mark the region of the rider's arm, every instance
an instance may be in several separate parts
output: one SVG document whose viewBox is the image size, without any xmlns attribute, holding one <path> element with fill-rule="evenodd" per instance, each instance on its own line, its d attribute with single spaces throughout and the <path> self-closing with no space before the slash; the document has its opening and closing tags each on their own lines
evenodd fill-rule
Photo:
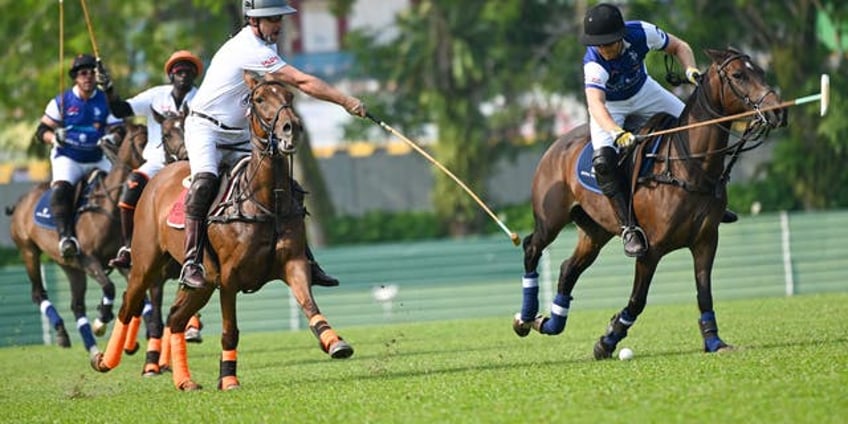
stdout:
<svg viewBox="0 0 848 424">
<path fill-rule="evenodd" d="M 606 100 L 606 96 L 604 91 L 600 89 L 591 87 L 587 87 L 585 90 L 585 94 L 587 101 L 588 110 L 590 115 L 601 128 L 608 132 L 613 133 L 621 130 L 618 124 L 614 121 L 605 105 Z"/>
<path fill-rule="evenodd" d="M 335 103 L 341 106 L 350 113 L 354 113 L 361 107 L 361 101 L 354 97 L 346 95 L 319 78 L 301 71 L 289 64 L 268 75 L 273 78 L 295 87 L 304 93 L 310 96 L 318 99 Z"/>
<path fill-rule="evenodd" d="M 682 65 L 684 69 L 695 68 L 697 69 L 697 65 L 695 59 L 694 54 L 688 43 L 677 37 L 671 34 L 668 34 L 669 41 L 665 49 L 666 52 L 676 57 Z"/>
</svg>

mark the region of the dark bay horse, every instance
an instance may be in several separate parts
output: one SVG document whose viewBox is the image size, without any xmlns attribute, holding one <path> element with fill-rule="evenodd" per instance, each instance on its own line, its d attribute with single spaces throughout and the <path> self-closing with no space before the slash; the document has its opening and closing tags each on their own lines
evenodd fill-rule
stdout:
<svg viewBox="0 0 848 424">
<path fill-rule="evenodd" d="M 264 79 L 247 71 L 244 77 L 251 91 L 249 99 L 251 139 L 251 152 L 249 157 L 234 168 L 243 170 L 233 176 L 229 192 L 234 194 L 213 208 L 208 224 L 208 241 L 204 264 L 209 284 L 203 289 L 180 289 L 168 319 L 171 336 L 165 343 L 170 343 L 173 381 L 178 390 L 195 390 L 201 387 L 192 380 L 188 367 L 184 329 L 189 318 L 207 303 L 216 286 L 219 290 L 223 330 L 218 389 L 227 390 L 240 386 L 236 374 L 236 359 L 239 334 L 236 318 L 236 294 L 255 292 L 271 280 L 282 279 L 291 289 L 322 349 L 333 358 L 347 358 L 353 354 L 353 348 L 342 340 L 320 312 L 311 292 L 311 272 L 305 253 L 306 240 L 305 211 L 293 188 L 291 163 L 302 127 L 292 108 L 293 94 L 281 83 Z M 189 175 L 189 164 L 183 161 L 169 165 L 150 181 L 140 198 L 133 237 L 132 263 L 128 285 L 107 349 L 90 362 L 95 370 L 106 372 L 119 366 L 126 337 L 134 338 L 132 322 L 138 320 L 145 290 L 166 277 L 176 278 L 178 269 L 174 264 L 184 260 L 184 232 L 167 224 L 172 205 L 182 202 L 183 179 Z"/>
<path fill-rule="evenodd" d="M 650 250 L 636 261 L 632 291 L 626 306 L 613 316 L 605 333 L 594 346 L 594 358 L 599 359 L 609 358 L 645 307 L 650 283 L 661 258 L 676 249 L 687 248 L 693 256 L 698 306 L 701 314 L 699 321 L 705 352 L 716 352 L 730 347 L 719 337 L 713 306 L 711 274 L 718 244 L 718 227 L 727 203 L 726 184 L 729 168 L 747 141 L 755 141 L 776 126 L 785 125 L 785 110 L 758 113 L 738 142 L 729 144 L 730 123 L 704 125 L 663 136 L 653 154 L 647 159 L 641 154 L 652 139 L 644 138 L 632 156 L 648 167 L 648 172 L 631 180 L 635 189 L 632 207 L 647 236 Z M 532 187 L 532 201 L 535 223 L 534 231 L 523 240 L 524 256 L 523 301 L 521 312 L 514 317 L 513 328 L 521 338 L 534 329 L 543 334 L 558 335 L 564 330 L 574 287 L 580 275 L 594 262 L 603 246 L 620 231 L 609 202 L 603 195 L 585 188 L 578 180 L 578 157 L 588 142 L 588 127 L 584 125 L 573 130 L 552 144 L 538 164 Z M 734 49 L 705 51 L 713 61 L 688 101 L 678 123 L 687 125 L 780 104 L 780 97 L 764 80 L 764 72 L 746 55 Z M 549 318 L 538 314 L 538 263 L 545 247 L 552 243 L 564 226 L 573 221 L 578 225 L 578 241 L 572 256 L 561 264 L 557 291 Z M 732 156 L 727 166 L 726 156 Z"/>
<path fill-rule="evenodd" d="M 146 127 L 127 123 L 126 134 L 118 145 L 102 141 L 101 146 L 112 163 L 111 171 L 105 174 L 97 172 L 88 175 L 87 180 L 92 182 L 87 202 L 77 210 L 76 232 L 81 248 L 81 254 L 71 259 L 64 259 L 58 251 L 58 236 L 56 230 L 40 226 L 33 217 L 42 195 L 49 189 L 49 182 L 41 183 L 20 198 L 15 205 L 6 212 L 11 214 L 11 237 L 21 254 L 31 284 L 32 300 L 49 320 L 57 334 L 57 343 L 64 347 L 70 347 L 70 341 L 63 320 L 49 300 L 41 272 L 41 256 L 43 252 L 55 261 L 67 276 L 71 289 L 71 308 L 87 352 L 93 354 L 97 352 L 96 342 L 93 336 L 105 334 L 106 326 L 113 318 L 112 305 L 115 295 L 115 286 L 108 275 L 108 260 L 115 255 L 119 247 L 120 235 L 117 204 L 123 181 L 132 169 L 141 165 L 143 159 L 141 153 L 147 141 Z M 100 284 L 103 296 L 98 308 L 99 314 L 92 326 L 87 320 L 85 301 L 87 275 Z"/>
</svg>

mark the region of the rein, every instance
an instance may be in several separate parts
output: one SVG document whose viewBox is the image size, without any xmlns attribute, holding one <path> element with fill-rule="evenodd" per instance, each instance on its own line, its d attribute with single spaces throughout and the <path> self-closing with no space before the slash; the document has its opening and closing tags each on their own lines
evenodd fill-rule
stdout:
<svg viewBox="0 0 848 424">
<path fill-rule="evenodd" d="M 728 125 L 710 124 L 727 135 L 737 137 L 737 141 L 720 148 L 699 153 L 688 153 L 688 133 L 676 132 L 671 134 L 666 145 L 666 156 L 650 153 L 644 156 L 660 162 L 665 162 L 663 173 L 639 178 L 638 182 L 656 181 L 660 183 L 678 186 L 690 192 L 713 193 L 718 196 L 720 190 L 729 180 L 731 170 L 741 154 L 754 149 L 761 145 L 771 128 L 760 109 L 767 96 L 776 92 L 770 88 L 756 102 L 739 89 L 728 76 L 725 68 L 735 60 L 750 60 L 749 55 L 735 54 L 724 60 L 717 68 L 720 88 L 726 85 L 735 96 L 756 112 L 756 118 L 748 124 L 744 132 L 740 135 L 735 134 Z M 730 159 L 719 178 L 703 175 L 710 187 L 698 187 L 673 175 L 669 164 L 674 161 L 704 160 L 709 157 L 717 155 L 728 155 Z M 709 74 L 705 74 L 693 94 L 696 104 L 708 114 L 707 120 L 724 116 L 722 106 L 725 100 L 723 89 L 719 89 L 720 102 L 717 111 L 708 97 L 707 89 L 710 85 Z M 677 150 L 684 153 L 679 156 L 671 156 L 671 143 L 677 144 Z M 749 142 L 755 144 L 746 146 Z M 639 141 L 644 144 L 644 139 Z M 691 106 L 687 106 L 687 112 Z"/>
<path fill-rule="evenodd" d="M 293 173 L 295 149 L 280 149 L 278 146 L 280 139 L 274 131 L 283 112 L 292 108 L 291 103 L 285 101 L 279 106 L 270 120 L 266 120 L 258 113 L 254 99 L 256 91 L 264 85 L 278 85 L 285 88 L 285 84 L 275 81 L 263 81 L 255 86 L 251 92 L 249 98 L 250 105 L 249 112 L 250 119 L 266 134 L 262 135 L 257 134 L 251 129 L 251 144 L 254 144 L 259 160 L 255 167 L 246 167 L 238 176 L 238 181 L 233 183 L 235 193 L 230 200 L 220 204 L 216 209 L 223 210 L 231 206 L 236 209 L 236 213 L 223 216 L 210 216 L 209 222 L 224 223 L 235 221 L 263 223 L 274 221 L 279 230 L 281 221 L 291 216 L 304 216 L 306 212 L 302 207 L 298 207 L 294 195 L 294 178 Z M 292 208 L 285 208 L 282 201 L 285 190 L 274 188 L 273 206 L 269 207 L 263 204 L 255 198 L 255 191 L 247 189 L 253 184 L 259 173 L 260 165 L 266 160 L 288 160 L 288 174 L 278 176 L 277 167 L 271 166 L 274 171 L 274 181 L 285 178 L 289 181 L 289 202 L 294 208 L 294 212 L 285 214 L 282 213 Z M 259 214 L 245 214 L 241 206 L 248 201 L 254 204 L 259 210 Z M 246 152 L 251 150 L 235 147 L 231 150 Z M 254 159 L 244 159 L 250 161 Z"/>
</svg>

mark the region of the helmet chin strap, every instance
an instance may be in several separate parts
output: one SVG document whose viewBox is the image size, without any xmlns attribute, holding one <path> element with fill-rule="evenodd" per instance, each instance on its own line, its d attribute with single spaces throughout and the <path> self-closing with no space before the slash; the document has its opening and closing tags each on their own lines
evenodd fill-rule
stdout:
<svg viewBox="0 0 848 424">
<path fill-rule="evenodd" d="M 249 21 L 249 25 L 255 27 L 258 33 L 260 38 L 267 43 L 272 44 L 276 43 L 276 41 L 270 39 L 271 35 L 266 35 L 262 32 L 261 27 L 258 22 L 260 18 L 250 18 L 254 20 L 253 21 Z"/>
</svg>

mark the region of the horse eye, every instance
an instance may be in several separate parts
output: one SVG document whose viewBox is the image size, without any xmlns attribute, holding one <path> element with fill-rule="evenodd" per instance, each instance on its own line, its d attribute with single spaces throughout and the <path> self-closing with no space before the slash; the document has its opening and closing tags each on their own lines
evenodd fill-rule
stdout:
<svg viewBox="0 0 848 424">
<path fill-rule="evenodd" d="M 255 103 L 260 104 L 264 102 L 264 99 L 262 97 L 258 97 L 254 99 Z"/>
<path fill-rule="evenodd" d="M 735 79 L 742 80 L 746 80 L 747 78 L 747 74 L 741 71 L 736 71 L 732 73 L 732 77 Z"/>
</svg>

